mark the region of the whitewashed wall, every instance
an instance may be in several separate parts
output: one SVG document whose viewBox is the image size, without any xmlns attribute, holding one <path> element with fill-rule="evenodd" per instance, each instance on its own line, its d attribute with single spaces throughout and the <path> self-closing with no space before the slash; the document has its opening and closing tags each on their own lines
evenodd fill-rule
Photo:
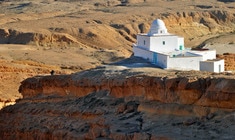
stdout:
<svg viewBox="0 0 235 140">
<path fill-rule="evenodd" d="M 150 37 L 145 35 L 137 35 L 137 46 L 142 48 L 146 50 L 149 50 L 150 48 Z M 145 45 L 144 43 L 145 41 Z"/>
<path fill-rule="evenodd" d="M 200 70 L 202 71 L 217 72 L 217 73 L 225 71 L 224 70 L 224 60 L 220 60 L 216 61 L 201 61 L 200 64 Z"/>
<path fill-rule="evenodd" d="M 221 72 L 224 72 L 224 60 L 218 60 L 220 61 L 215 61 L 214 66 L 214 72 L 219 72 L 217 73 Z M 220 64 L 220 68 L 219 70 L 219 66 Z"/>
<path fill-rule="evenodd" d="M 152 63 L 154 62 L 153 57 L 153 53 L 155 53 L 150 51 L 144 50 L 135 46 L 133 46 L 134 57 L 135 56 L 141 57 L 143 58 L 150 61 Z M 167 61 L 169 60 L 167 60 L 169 56 L 162 54 L 157 53 L 156 56 L 157 54 L 157 62 L 158 63 L 154 64 L 162 68 L 167 68 Z"/>
<path fill-rule="evenodd" d="M 150 45 L 151 43 L 150 49 L 151 51 L 158 52 L 169 52 L 175 50 L 176 42 L 177 41 L 175 37 L 173 36 L 152 36 L 150 39 Z M 165 41 L 165 45 L 164 46 L 163 41 Z"/>
<path fill-rule="evenodd" d="M 147 51 L 148 50 L 144 50 L 135 46 L 133 46 L 133 50 L 134 56 L 136 56 L 141 57 L 150 61 L 151 62 L 153 62 L 153 52 Z"/>
<path fill-rule="evenodd" d="M 210 59 L 216 59 L 216 51 L 214 50 L 208 50 L 204 51 L 190 51 L 193 53 L 198 54 L 203 56 L 203 61 Z"/>
<path fill-rule="evenodd" d="M 169 56 L 163 54 L 159 54 L 158 52 L 157 57 L 157 65 L 162 68 L 167 68 L 167 65 Z"/>
<path fill-rule="evenodd" d="M 160 36 L 152 36 L 150 37 L 150 41 L 151 47 L 150 45 L 150 50 L 156 52 L 168 52 L 176 50 L 174 49 L 179 49 L 178 42 L 178 37 L 176 36 L 170 35 L 166 36 L 162 36 L 158 35 Z M 164 46 L 163 41 L 165 41 L 165 45 Z"/>
<path fill-rule="evenodd" d="M 197 56 L 199 57 L 169 57 L 167 67 L 168 65 L 168 69 L 186 70 L 199 70 L 200 66 L 199 68 L 199 62 L 202 61 L 203 57 L 202 59 L 202 56 Z"/>
</svg>

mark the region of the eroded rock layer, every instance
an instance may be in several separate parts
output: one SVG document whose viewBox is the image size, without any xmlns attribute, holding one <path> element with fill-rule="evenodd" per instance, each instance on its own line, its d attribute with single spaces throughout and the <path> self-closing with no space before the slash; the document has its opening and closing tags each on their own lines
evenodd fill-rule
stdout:
<svg viewBox="0 0 235 140">
<path fill-rule="evenodd" d="M 168 71 L 157 68 L 141 59 L 131 58 L 121 62 L 115 63 L 115 65 L 108 65 L 85 71 L 68 75 L 37 76 L 24 80 L 21 84 L 19 91 L 23 94 L 23 99 L 18 100 L 16 104 L 3 108 L 0 112 L 0 137 L 4 139 L 108 139 L 113 139 L 117 140 L 128 139 L 136 140 L 141 139 L 183 139 L 187 138 L 194 139 L 210 139 L 217 138 L 219 139 L 234 138 L 235 122 L 233 115 L 235 106 L 233 105 L 234 99 L 235 75 L 231 73 L 217 74 L 205 72 L 193 71 Z"/>
<path fill-rule="evenodd" d="M 232 110 L 223 110 L 216 108 L 211 108 L 191 105 L 167 104 L 163 104 L 159 102 L 140 101 L 136 99 L 134 100 L 130 98 L 117 98 L 110 96 L 108 92 L 103 91 L 90 94 L 79 98 L 77 97 L 72 98 L 55 96 L 49 96 L 46 98 L 40 98 L 40 97 L 28 100 L 22 100 L 13 106 L 10 106 L 3 109 L 0 114 L 0 135 L 2 139 L 50 139 L 54 140 L 59 139 L 88 139 L 121 140 L 126 139 L 135 140 L 152 139 L 150 140 L 167 139 L 183 139 L 187 138 L 194 139 L 219 139 L 234 138 L 233 134 L 235 121 L 233 115 Z"/>
<path fill-rule="evenodd" d="M 25 98 L 31 98 L 41 94 L 46 95 L 70 96 L 81 97 L 94 92 L 107 91 L 114 97 L 121 98 L 132 96 L 139 97 L 151 101 L 159 101 L 165 103 L 173 103 L 204 106 L 235 109 L 234 100 L 235 102 L 235 81 L 234 76 L 227 78 L 218 76 L 204 75 L 196 76 L 188 72 L 189 76 L 181 76 L 185 72 L 165 76 L 161 75 L 150 75 L 140 72 L 133 72 L 129 69 L 115 70 L 121 68 L 115 67 L 110 69 L 104 67 L 70 75 L 61 75 L 37 77 L 28 78 L 22 82 L 19 91 L 23 96 Z M 199 71 L 194 73 L 200 73 Z"/>
<path fill-rule="evenodd" d="M 230 71 L 231 71 L 235 70 L 235 54 L 229 53 L 224 53 L 223 55 L 221 54 L 219 55 L 218 53 L 217 57 L 225 60 L 225 70 Z"/>
</svg>

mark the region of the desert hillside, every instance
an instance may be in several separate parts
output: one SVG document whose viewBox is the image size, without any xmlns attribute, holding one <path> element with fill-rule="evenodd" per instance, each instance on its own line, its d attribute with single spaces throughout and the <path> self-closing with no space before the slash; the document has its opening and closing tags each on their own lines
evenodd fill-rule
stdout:
<svg viewBox="0 0 235 140">
<path fill-rule="evenodd" d="M 128 139 L 132 140 L 187 139 L 197 140 L 202 139 L 235 139 L 234 133 L 235 129 L 234 109 L 235 93 L 235 77 L 234 73 L 235 67 L 235 0 L 103 0 L 0 0 L 0 117 L 0 139 L 8 140 L 17 139 L 78 139 L 117 140 Z M 225 59 L 225 69 L 229 72 L 219 73 L 214 73 L 195 71 L 181 71 L 160 69 L 144 60 L 132 56 L 132 44 L 136 42 L 136 37 L 138 33 L 148 32 L 152 21 L 158 18 L 163 19 L 169 32 L 185 38 L 185 47 L 211 48 L 217 50 L 217 57 Z M 50 71 L 54 71 L 53 76 Z"/>
<path fill-rule="evenodd" d="M 233 1 L 211 0 L 207 1 L 199 0 L 196 1 L 192 0 L 128 0 L 111 0 L 107 1 L 103 0 L 91 0 L 87 1 L 81 0 L 36 0 L 32 1 L 22 0 L 0 0 L 0 36 L 1 82 L 0 98 L 3 105 L 6 100 L 10 102 L 21 96 L 17 91 L 20 82 L 27 77 L 37 75 L 48 74 L 53 68 L 59 73 L 71 73 L 118 61 L 131 56 L 132 52 L 132 45 L 136 40 L 136 33 L 148 32 L 152 21 L 157 18 L 163 19 L 170 33 L 176 34 L 185 37 L 185 47 L 202 47 L 215 48 L 219 54 L 228 53 L 233 53 L 235 46 L 234 40 L 235 24 L 235 6 Z M 234 59 L 228 59 L 229 68 L 226 70 L 234 70 Z M 23 69 L 29 69 L 34 72 L 28 73 Z M 31 70 L 31 64 L 35 67 Z M 40 69 L 47 69 L 45 72 Z"/>
<path fill-rule="evenodd" d="M 147 32 L 152 21 L 157 18 L 163 19 L 168 28 L 169 32 L 177 34 L 185 37 L 186 47 L 195 47 L 203 41 L 209 38 L 223 34 L 230 33 L 234 33 L 234 16 L 235 8 L 232 2 L 223 2 L 211 0 L 206 2 L 201 0 L 195 1 L 189 0 L 169 1 L 165 0 L 131 1 L 125 6 L 121 6 L 119 1 L 112 0 L 110 1 L 66 1 L 39 0 L 35 1 L 6 1 L 1 2 L 1 20 L 0 24 L 1 38 L 0 42 L 8 44 L 32 44 L 40 46 L 69 46 L 74 43 L 81 46 L 83 44 L 93 48 L 112 49 L 120 51 L 123 51 L 124 55 L 126 56 L 131 53 L 131 46 L 135 41 L 136 34 L 142 32 Z"/>
</svg>

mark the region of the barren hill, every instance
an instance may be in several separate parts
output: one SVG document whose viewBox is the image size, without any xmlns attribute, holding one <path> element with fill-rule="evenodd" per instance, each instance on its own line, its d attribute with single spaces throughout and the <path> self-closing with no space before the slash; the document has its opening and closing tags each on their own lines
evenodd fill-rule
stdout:
<svg viewBox="0 0 235 140">
<path fill-rule="evenodd" d="M 233 114 L 234 105 L 233 104 L 234 73 L 216 74 L 191 71 L 187 72 L 165 71 L 145 64 L 141 65 L 142 60 L 136 60 L 124 65 L 119 64 L 106 66 L 108 64 L 128 58 L 132 55 L 132 45 L 136 40 L 136 33 L 148 32 L 152 21 L 157 18 L 161 18 L 165 22 L 169 32 L 185 37 L 185 47 L 205 47 L 217 49 L 218 56 L 226 60 L 226 70 L 235 70 L 234 44 L 235 22 L 235 6 L 234 1 L 212 0 L 125 0 L 85 0 L 0 0 L 0 108 L 7 105 L 14 104 L 17 99 L 25 97 L 17 101 L 16 105 L 5 108 L 0 112 L 0 138 L 13 139 L 25 138 L 30 139 L 55 139 L 59 138 L 114 139 L 150 139 L 173 138 L 177 136 L 181 139 L 231 139 L 235 138 L 232 134 L 234 121 Z M 152 93 L 153 88 L 145 89 L 146 82 L 151 84 L 154 80 L 160 91 L 164 90 L 165 94 Z M 106 89 L 105 84 L 113 84 L 116 88 Z M 141 94 L 143 90 L 148 90 L 148 96 Z M 55 71 L 55 75 L 49 77 L 51 69 Z M 123 87 L 124 82 L 135 87 Z M 18 88 L 24 79 L 20 91 L 23 95 L 18 92 Z M 82 84 L 86 86 L 79 88 Z"/>
<path fill-rule="evenodd" d="M 42 64 L 50 65 L 53 67 L 58 67 L 60 71 L 69 70 L 70 72 L 93 68 L 100 65 L 121 60 L 130 56 L 132 52 L 132 45 L 135 41 L 136 34 L 142 32 L 148 32 L 151 23 L 154 19 L 159 18 L 163 19 L 170 33 L 178 34 L 185 37 L 185 41 L 186 47 L 194 47 L 207 40 L 205 47 L 216 48 L 219 53 L 234 52 L 235 10 L 234 2 L 224 1 L 216 1 L 212 0 L 206 1 L 199 0 L 195 1 L 189 0 L 175 0 L 171 1 L 165 0 L 149 0 L 145 1 L 137 0 L 122 1 L 124 4 L 117 0 L 112 0 L 106 1 L 100 0 L 96 1 L 92 0 L 87 1 L 79 0 L 71 0 L 67 1 L 59 0 L 36 0 L 32 1 L 20 0 L 2 0 L 0 3 L 0 48 L 1 52 L 0 56 L 2 60 L 10 64 L 13 60 L 21 61 L 22 68 L 26 66 L 24 61 L 31 61 Z M 5 94 L 7 88 L 10 93 L 19 94 L 3 83 L 4 86 L 0 93 Z M 11 84 L 17 87 L 22 79 L 21 77 L 16 83 L 13 79 Z M 0 97 L 3 100 L 12 100 L 4 97 Z M 3 69 L 2 75 L 8 75 Z M 35 71 L 35 75 L 43 73 Z M 44 69 L 42 65 L 37 69 Z M 222 35 L 222 39 L 217 39 Z M 211 42 L 218 41 L 215 43 Z"/>
<path fill-rule="evenodd" d="M 2 13 L 0 26 L 1 30 L 1 43 L 26 44 L 31 43 L 43 46 L 49 46 L 60 45 L 67 45 L 80 42 L 91 47 L 100 48 L 107 48 L 121 51 L 122 49 L 131 51 L 131 44 L 135 42 L 135 35 L 140 32 L 146 32 L 149 28 L 149 26 L 154 19 L 161 18 L 165 21 L 168 28 L 171 33 L 175 33 L 184 36 L 186 39 L 186 47 L 196 46 L 205 39 L 225 33 L 234 32 L 234 14 L 235 8 L 229 3 L 199 1 L 194 2 L 190 1 L 181 2 L 177 1 L 155 1 L 131 3 L 127 6 L 117 6 L 119 2 L 115 2 L 116 5 L 107 6 L 99 5 L 92 1 L 87 2 L 81 1 L 62 2 L 58 1 L 37 1 L 29 2 L 26 1 L 22 2 L 2 2 Z M 17 18 L 15 18 L 15 13 L 17 13 Z M 177 8 L 181 6 L 184 8 Z"/>
</svg>

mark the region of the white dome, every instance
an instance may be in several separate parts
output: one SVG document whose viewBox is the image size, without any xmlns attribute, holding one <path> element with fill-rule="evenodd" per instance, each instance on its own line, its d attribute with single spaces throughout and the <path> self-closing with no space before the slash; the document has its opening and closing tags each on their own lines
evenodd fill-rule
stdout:
<svg viewBox="0 0 235 140">
<path fill-rule="evenodd" d="M 166 29 L 165 23 L 161 20 L 160 19 L 156 19 L 158 20 L 154 20 L 152 23 L 152 27 L 153 26 L 159 29 Z"/>
<path fill-rule="evenodd" d="M 164 22 L 162 20 L 158 19 L 156 21 L 155 19 L 152 23 L 150 30 L 148 34 L 150 35 L 161 34 L 167 33 L 167 29 Z"/>
</svg>

